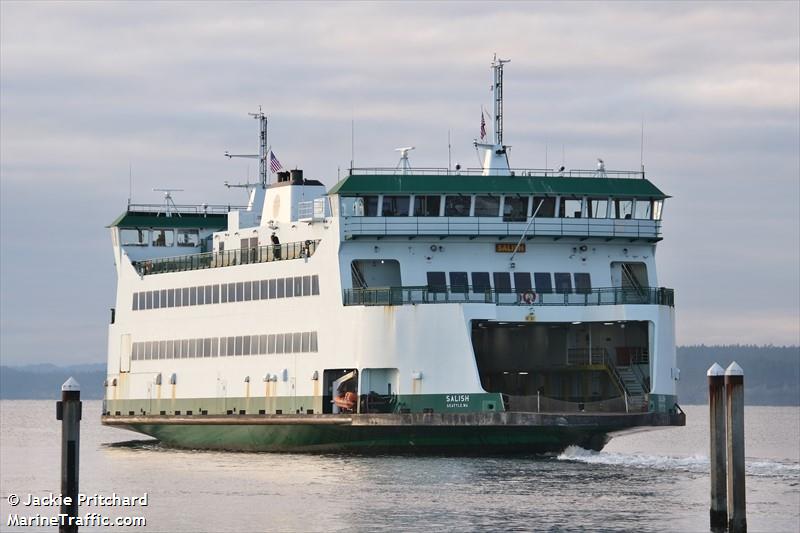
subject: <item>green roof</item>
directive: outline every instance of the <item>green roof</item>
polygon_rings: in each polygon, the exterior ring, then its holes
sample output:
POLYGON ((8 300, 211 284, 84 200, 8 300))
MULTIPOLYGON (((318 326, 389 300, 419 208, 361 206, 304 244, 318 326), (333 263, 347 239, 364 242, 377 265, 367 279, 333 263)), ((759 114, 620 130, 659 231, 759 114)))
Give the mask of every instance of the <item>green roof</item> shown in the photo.
POLYGON ((183 213, 179 216, 174 214, 167 218, 163 213, 151 212, 126 211, 111 223, 108 227, 115 227, 132 228, 136 227, 169 228, 201 228, 222 229, 227 226, 227 214, 189 214, 183 213))
POLYGON ((668 197, 647 179, 637 178, 592 178, 570 177, 503 176, 449 175, 401 175, 351 175, 338 183, 327 193, 348 196, 370 194, 532 194, 548 196, 562 195, 573 196, 630 197, 662 199, 668 197))

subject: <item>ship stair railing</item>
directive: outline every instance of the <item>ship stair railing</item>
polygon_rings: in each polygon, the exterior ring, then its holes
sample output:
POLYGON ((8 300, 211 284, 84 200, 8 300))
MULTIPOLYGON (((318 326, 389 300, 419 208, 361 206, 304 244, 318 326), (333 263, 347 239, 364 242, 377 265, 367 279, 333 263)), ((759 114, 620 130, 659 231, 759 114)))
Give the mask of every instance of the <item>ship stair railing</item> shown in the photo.
POLYGON ((662 233, 662 220, 638 219, 585 218, 522 217, 518 218, 500 217, 468 217, 360 216, 345 217, 343 226, 346 238, 381 236, 389 236, 518 237, 523 235, 528 239, 539 237, 559 238, 566 237, 608 239, 649 240, 660 240, 662 233))
POLYGON ((356 262, 351 262, 351 272, 354 286, 357 286, 358 289, 366 289, 367 285, 363 275, 361 271, 356 262))
POLYGON ((621 267, 621 270, 623 278, 623 282, 622 284, 623 288, 629 288, 638 293, 643 295, 644 288, 635 274, 632 269, 630 265, 623 263, 621 267))
POLYGON ((566 361, 568 366, 602 366, 607 370, 614 384, 621 394, 626 405, 626 411, 641 411, 646 404, 646 396, 649 391, 644 382, 637 373, 638 367, 632 366, 618 366, 604 347, 568 348, 566 361))
POLYGON ((667 288, 644 287, 640 290, 618 287, 585 289, 577 291, 555 291, 537 292, 533 289, 516 291, 472 286, 399 286, 395 287, 366 287, 347 289, 343 290, 343 302, 345 306, 353 305, 370 306, 393 305, 479 303, 499 305, 537 307, 535 306, 584 306, 638 304, 674 306, 674 290, 667 288))
POLYGON ((179 256, 149 259, 131 262, 140 276, 198 270, 268 262, 309 258, 314 254, 321 241, 318 239, 249 248, 236 249, 219 252, 209 252, 179 256))
MULTIPOLYGON (((574 169, 570 170, 525 168, 510 168, 505 175, 532 177, 598 178, 635 179, 644 179, 646 174, 642 171, 614 170, 607 170, 601 171, 589 169, 574 169)), ((391 167, 361 167, 349 169, 349 175, 447 175, 456 177, 461 176, 484 176, 486 171, 482 168, 450 169, 442 167, 412 168, 406 169, 391 167)))

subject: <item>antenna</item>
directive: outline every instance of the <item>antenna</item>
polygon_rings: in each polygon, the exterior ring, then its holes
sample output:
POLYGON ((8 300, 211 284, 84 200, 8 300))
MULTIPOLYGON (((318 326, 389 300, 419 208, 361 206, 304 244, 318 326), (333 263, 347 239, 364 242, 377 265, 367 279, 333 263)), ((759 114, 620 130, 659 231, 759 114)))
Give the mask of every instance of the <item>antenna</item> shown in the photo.
POLYGON ((130 161, 129 162, 129 188, 128 205, 130 206, 132 199, 132 165, 130 161))
POLYGON ((492 64, 494 72, 494 82, 493 86, 494 94, 494 119, 495 123, 494 134, 495 138, 494 141, 495 145, 501 146, 503 141, 503 65, 511 60, 506 60, 498 59, 495 53, 492 64))
POLYGON ((352 170, 354 167, 354 119, 351 119, 351 156, 350 165, 351 173, 352 175, 352 170))
POLYGON ((268 156, 267 141, 267 129, 268 123, 266 115, 262 111, 261 105, 257 113, 248 113, 248 115, 253 117, 259 121, 260 129, 260 133, 259 154, 231 154, 228 150, 223 154, 230 159, 235 158, 259 159, 259 174, 261 187, 266 189, 268 181, 268 166, 266 160, 268 156))
POLYGON ((450 171, 452 167, 451 158, 451 133, 449 128, 448 131, 448 172, 450 171))
POLYGON ((153 188, 152 190, 155 192, 164 192, 164 212, 166 217, 171 217, 171 209, 180 218, 180 214, 172 197, 171 192, 181 192, 185 189, 171 188, 153 188))
POLYGON ((644 120, 642 117, 641 126, 640 151, 640 164, 642 175, 643 178, 644 176, 643 152, 644 140, 644 120))
POLYGON ((396 148, 395 151, 399 151, 401 153, 401 157, 396 168, 401 169, 403 174, 407 174, 410 169, 411 169, 408 157, 408 152, 415 149, 414 145, 408 147, 396 148))

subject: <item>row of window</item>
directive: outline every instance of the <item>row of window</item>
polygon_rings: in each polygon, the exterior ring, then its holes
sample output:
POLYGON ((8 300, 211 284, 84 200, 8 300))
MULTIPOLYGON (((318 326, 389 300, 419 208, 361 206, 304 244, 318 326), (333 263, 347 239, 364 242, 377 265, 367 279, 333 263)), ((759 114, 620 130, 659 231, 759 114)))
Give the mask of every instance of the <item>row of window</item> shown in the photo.
MULTIPOLYGON (((481 294, 493 290, 500 293, 523 292, 534 290, 538 293, 572 293, 574 288, 575 293, 583 294, 590 293, 592 289, 590 273, 561 273, 537 272, 533 273, 533 284, 530 272, 513 272, 513 290, 512 287, 512 275, 508 272, 487 272, 449 272, 449 285, 452 292, 471 292, 481 294)), ((443 292, 447 290, 448 273, 442 272, 427 272, 427 286, 431 292, 443 292)))
POLYGON ((132 294, 132 311, 200 305, 306 296, 319 295, 319 280, 318 275, 301 276, 219 284, 200 286, 137 292, 132 294))
POLYGON ((196 247, 200 245, 199 233, 199 229, 164 229, 124 228, 119 230, 121 245, 126 246, 147 246, 148 244, 158 247, 170 247, 174 246, 185 247, 196 247))
POLYGON ((387 217, 410 216, 433 217, 437 216, 460 217, 472 216, 481 217, 502 217, 509 221, 524 220, 530 216, 542 217, 579 218, 602 218, 660 220, 663 204, 663 200, 641 199, 577 198, 513 195, 415 195, 368 195, 356 198, 353 205, 353 216, 382 216, 387 217))
POLYGON ((316 353, 318 349, 317 331, 205 338, 134 342, 132 346, 131 360, 150 360, 240 356, 293 353, 316 353))

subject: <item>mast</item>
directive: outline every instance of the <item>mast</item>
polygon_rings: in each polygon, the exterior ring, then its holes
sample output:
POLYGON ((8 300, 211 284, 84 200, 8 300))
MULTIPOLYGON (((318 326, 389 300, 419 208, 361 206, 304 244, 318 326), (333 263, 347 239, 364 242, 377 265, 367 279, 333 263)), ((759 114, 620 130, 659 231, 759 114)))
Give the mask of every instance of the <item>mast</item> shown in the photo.
POLYGON ((247 113, 251 116, 258 120, 260 125, 260 142, 258 160, 259 158, 259 173, 261 188, 266 189, 268 182, 268 172, 267 159, 268 155, 267 150, 267 126, 268 124, 266 115, 261 111, 261 106, 259 106, 259 111, 256 113, 247 113))
POLYGON ((493 81, 492 90, 494 94, 494 137, 492 143, 474 141, 475 146, 479 153, 483 171, 483 175, 510 175, 510 169, 507 154, 507 146, 503 144, 503 69, 505 62, 509 64, 510 60, 499 59, 495 53, 491 66, 493 73, 493 81))
POLYGON ((494 83, 493 87, 494 97, 494 113, 495 117, 494 136, 494 144, 501 147, 503 143, 503 65, 511 60, 498 59, 496 53, 493 58, 492 67, 494 74, 494 83))

